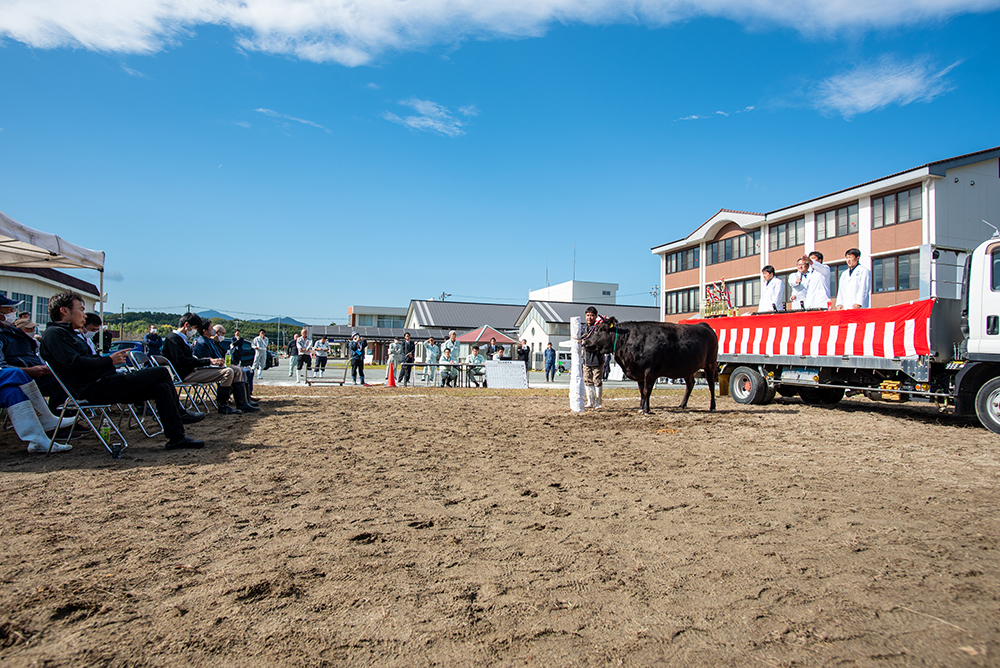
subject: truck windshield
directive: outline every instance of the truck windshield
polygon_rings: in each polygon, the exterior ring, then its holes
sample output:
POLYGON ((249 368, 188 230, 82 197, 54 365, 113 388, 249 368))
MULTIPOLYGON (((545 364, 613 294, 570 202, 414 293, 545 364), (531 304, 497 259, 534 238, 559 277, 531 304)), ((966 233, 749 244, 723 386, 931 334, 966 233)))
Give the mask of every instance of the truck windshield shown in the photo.
POLYGON ((1000 291, 1000 249, 999 249, 992 252, 991 257, 991 289, 994 291, 1000 291))

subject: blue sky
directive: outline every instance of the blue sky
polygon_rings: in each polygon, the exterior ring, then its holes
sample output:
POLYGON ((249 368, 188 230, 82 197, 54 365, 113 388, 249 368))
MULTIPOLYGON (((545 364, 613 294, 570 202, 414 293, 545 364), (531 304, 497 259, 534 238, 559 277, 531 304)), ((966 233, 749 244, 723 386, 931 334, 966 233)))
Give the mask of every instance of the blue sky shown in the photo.
POLYGON ((289 315, 315 324, 345 323, 350 304, 401 306, 447 292, 450 300, 523 303, 534 288, 571 279, 576 279, 620 283, 619 303, 652 305, 659 265, 649 248, 686 235, 720 208, 764 212, 937 159, 1000 145, 1000 65, 996 56, 1000 0, 885 0, 869 5, 843 0, 747 1, 451 0, 349 2, 345 0, 137 1, 0 0, 0 211, 25 224, 107 253, 107 310, 174 310, 187 303, 234 314, 289 315))

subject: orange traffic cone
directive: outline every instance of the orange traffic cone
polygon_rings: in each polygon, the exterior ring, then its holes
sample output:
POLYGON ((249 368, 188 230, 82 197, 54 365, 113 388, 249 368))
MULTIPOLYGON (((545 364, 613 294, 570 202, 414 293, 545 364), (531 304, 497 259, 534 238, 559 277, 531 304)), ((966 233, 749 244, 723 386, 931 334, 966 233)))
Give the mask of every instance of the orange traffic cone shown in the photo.
POLYGON ((394 369, 392 361, 390 361, 387 368, 387 372, 388 374, 386 386, 389 387, 396 387, 396 383, 394 377, 394 369))

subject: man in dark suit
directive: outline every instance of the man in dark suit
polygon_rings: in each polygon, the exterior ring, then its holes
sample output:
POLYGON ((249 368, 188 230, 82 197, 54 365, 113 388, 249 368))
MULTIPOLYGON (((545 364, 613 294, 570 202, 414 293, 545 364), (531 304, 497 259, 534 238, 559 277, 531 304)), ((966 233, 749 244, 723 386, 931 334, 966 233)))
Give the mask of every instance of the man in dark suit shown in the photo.
POLYGON ((196 357, 193 353, 189 340, 197 335, 199 326, 203 325, 202 319, 197 314, 187 313, 180 318, 178 328, 164 339, 163 356, 167 358, 184 382, 197 383, 218 383, 217 404, 219 414, 240 414, 241 410, 227 405, 233 390, 235 375, 232 369, 224 366, 224 359, 196 357))
POLYGON ((404 332, 404 338, 402 343, 401 362, 400 368, 397 374, 397 382, 402 382, 403 386, 408 386, 412 370, 412 366, 406 366, 409 364, 413 364, 415 359, 415 344, 411 339, 409 332, 404 332))
POLYGON ((82 296, 66 291, 50 298, 48 306, 51 322, 43 334, 40 349, 41 356, 49 363, 75 397, 94 403, 130 403, 154 400, 167 438, 166 449, 202 448, 204 441, 192 439, 185 434, 179 403, 168 369, 154 367, 123 374, 116 373, 115 365, 124 363, 127 357, 126 351, 119 351, 107 357, 94 356, 77 330, 83 327, 86 315, 82 296))

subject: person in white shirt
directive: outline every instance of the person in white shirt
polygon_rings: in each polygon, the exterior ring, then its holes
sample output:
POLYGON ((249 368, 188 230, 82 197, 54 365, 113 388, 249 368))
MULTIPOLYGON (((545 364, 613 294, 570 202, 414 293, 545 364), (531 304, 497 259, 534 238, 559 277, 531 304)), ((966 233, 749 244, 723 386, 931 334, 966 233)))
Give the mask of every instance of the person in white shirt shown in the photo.
POLYGON ((775 276, 774 266, 768 265, 763 268, 761 273, 762 277, 762 283, 760 301, 757 312, 760 313, 768 313, 781 311, 785 311, 784 296, 784 291, 785 285, 783 281, 775 276))
POLYGON ((791 310, 804 310, 806 295, 808 291, 809 272, 810 261, 808 257, 803 256, 797 260, 796 265, 797 271, 792 273, 788 279, 788 284, 791 289, 791 310))
POLYGON ((866 308, 870 308, 871 284, 871 273, 867 268, 859 264, 861 253, 859 249, 853 248, 846 251, 845 256, 848 268, 847 272, 841 275, 835 310, 866 308))
POLYGON ((295 371, 295 377, 296 383, 300 382, 299 373, 305 367, 303 374, 303 379, 308 381, 308 374, 312 367, 311 358, 313 351, 313 341, 308 336, 308 331, 303 328, 297 341, 298 359, 295 371))
POLYGON ((485 376, 485 368, 484 366, 485 358, 480 354, 478 345, 473 345, 471 353, 466 359, 466 363, 470 365, 478 365, 476 366, 469 366, 467 370, 467 379, 469 384, 473 384, 477 387, 480 387, 479 380, 483 381, 484 387, 486 383, 485 376))
POLYGON ((252 365, 252 369, 257 371, 257 378, 260 379, 263 370, 265 370, 267 363, 267 350, 269 342, 265 330, 261 329, 258 336, 253 339, 251 343, 251 347, 254 351, 254 359, 252 365))
POLYGON ((326 336, 321 336, 318 342, 313 344, 313 351, 315 355, 315 362, 314 377, 323 378, 329 354, 331 347, 326 336))
POLYGON ((823 263, 823 255, 818 251, 813 251, 808 255, 811 262, 805 304, 805 309, 813 309, 828 310, 830 306, 830 268, 823 263))

